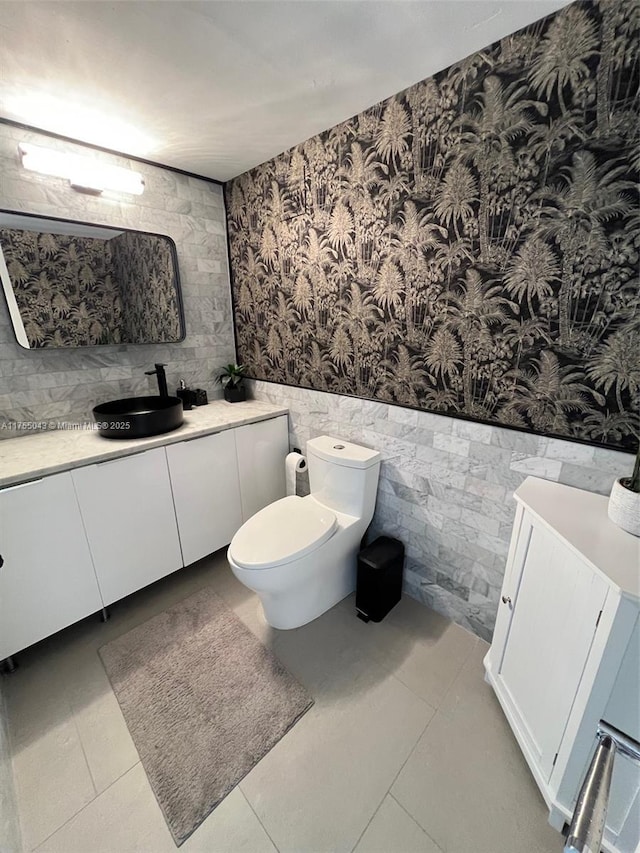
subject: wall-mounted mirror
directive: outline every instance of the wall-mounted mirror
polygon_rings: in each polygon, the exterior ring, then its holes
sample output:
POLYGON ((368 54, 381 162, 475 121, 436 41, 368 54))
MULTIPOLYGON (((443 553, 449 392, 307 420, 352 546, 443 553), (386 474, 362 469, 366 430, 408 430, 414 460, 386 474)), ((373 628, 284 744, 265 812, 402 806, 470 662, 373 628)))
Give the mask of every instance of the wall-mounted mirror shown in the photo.
POLYGON ((185 334, 175 243, 167 236, 0 210, 0 279, 18 343, 25 348, 61 348, 121 344, 176 342, 183 339, 185 334))

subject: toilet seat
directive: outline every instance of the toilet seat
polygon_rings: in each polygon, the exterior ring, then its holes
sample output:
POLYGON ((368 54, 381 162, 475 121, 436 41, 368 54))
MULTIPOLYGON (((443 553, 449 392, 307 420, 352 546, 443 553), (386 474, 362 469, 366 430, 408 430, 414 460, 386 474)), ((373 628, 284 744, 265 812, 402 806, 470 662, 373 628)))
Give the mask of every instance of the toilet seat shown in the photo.
POLYGON ((268 505, 245 522, 232 539, 228 553, 231 559, 240 567, 253 570, 266 569, 291 562, 313 551, 331 537, 337 525, 336 515, 329 509, 321 506, 315 502, 296 496, 288 496, 268 505))

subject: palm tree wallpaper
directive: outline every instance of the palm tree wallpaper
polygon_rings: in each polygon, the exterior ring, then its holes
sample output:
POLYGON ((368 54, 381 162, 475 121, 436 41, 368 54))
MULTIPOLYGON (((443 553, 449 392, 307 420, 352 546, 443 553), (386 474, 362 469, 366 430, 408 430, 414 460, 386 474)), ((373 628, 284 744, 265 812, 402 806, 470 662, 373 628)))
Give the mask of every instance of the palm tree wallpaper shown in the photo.
POLYGON ((122 302, 122 340, 127 343, 171 342, 180 340, 183 336, 182 320, 178 281, 177 261, 174 257, 172 241, 165 237, 133 231, 125 231, 109 241, 114 275, 117 281, 122 302))
POLYGON ((638 277, 640 226, 637 193, 640 153, 638 143, 640 3, 625 0, 573 4, 234 179, 225 185, 238 355, 254 378, 397 403, 406 406, 635 452, 640 426, 640 321, 638 277))
POLYGON ((31 348, 88 346, 103 343, 121 343, 122 301, 118 283, 112 273, 111 255, 106 249, 105 241, 92 238, 16 229, 2 228, 0 232, 0 250, 4 255, 15 298, 29 343, 31 348))
POLYGON ((172 241, 165 236, 125 230, 109 239, 33 231, 14 228, 0 228, 0 252, 4 256, 12 288, 28 340, 31 348, 57 348, 129 343, 170 342, 181 340, 183 331, 177 264, 172 241))

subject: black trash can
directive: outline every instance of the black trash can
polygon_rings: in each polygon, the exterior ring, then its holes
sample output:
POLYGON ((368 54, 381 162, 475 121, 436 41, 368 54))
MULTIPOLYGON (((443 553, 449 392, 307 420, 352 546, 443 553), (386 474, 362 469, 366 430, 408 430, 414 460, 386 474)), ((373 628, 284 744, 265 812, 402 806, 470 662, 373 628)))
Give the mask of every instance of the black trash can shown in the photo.
POLYGON ((401 598, 404 555, 404 544, 398 540, 385 536, 381 536, 368 546, 361 550, 358 556, 356 598, 356 608, 358 617, 364 621, 380 622, 401 598))

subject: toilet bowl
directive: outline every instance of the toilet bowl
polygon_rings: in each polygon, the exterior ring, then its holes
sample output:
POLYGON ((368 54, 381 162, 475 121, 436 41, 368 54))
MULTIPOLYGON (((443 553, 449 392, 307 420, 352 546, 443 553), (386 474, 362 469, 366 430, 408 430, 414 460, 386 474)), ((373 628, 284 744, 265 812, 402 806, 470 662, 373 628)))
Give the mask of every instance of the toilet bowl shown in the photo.
POLYGON ((289 629, 303 625, 319 616, 355 589, 356 559, 361 540, 373 516, 380 465, 380 453, 327 435, 307 442, 307 455, 311 492, 307 497, 287 496, 265 507, 245 522, 232 539, 227 555, 231 569, 240 582, 257 593, 267 622, 274 628, 289 629))

